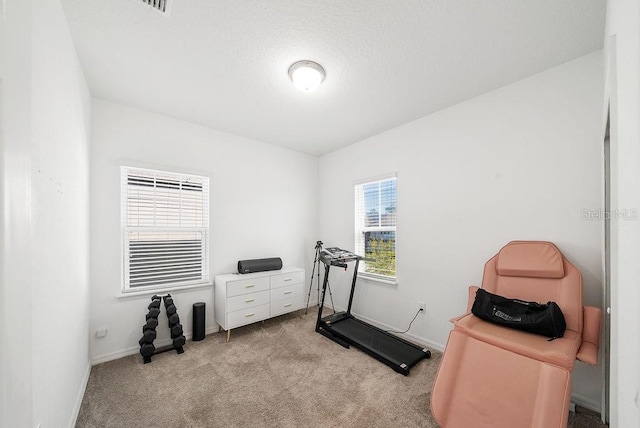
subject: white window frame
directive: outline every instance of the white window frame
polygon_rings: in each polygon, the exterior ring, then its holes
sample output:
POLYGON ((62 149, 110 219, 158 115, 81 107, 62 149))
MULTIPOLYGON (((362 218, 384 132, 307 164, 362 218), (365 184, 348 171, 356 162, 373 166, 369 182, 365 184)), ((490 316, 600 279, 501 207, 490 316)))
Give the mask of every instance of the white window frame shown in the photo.
POLYGON ((377 273, 367 272, 367 262, 362 260, 359 264, 358 275, 360 277, 394 285, 397 285, 397 173, 393 172, 379 176, 356 181, 354 183, 354 246, 356 254, 366 256, 365 251, 365 244, 364 233, 373 231, 384 232, 394 232, 395 236, 394 255, 396 258, 395 275, 386 275, 377 273), (394 180, 396 184, 395 204, 396 210, 396 220, 394 226, 365 226, 365 222, 366 214, 364 204, 364 197, 363 193, 365 185, 385 182, 386 181, 394 180))
POLYGON ((121 166, 121 219, 122 265, 121 290, 123 294, 131 293, 167 291, 206 285, 210 285, 209 260, 209 177, 196 175, 127 166, 121 166), (162 259, 169 260, 169 266, 140 269, 136 272, 131 262, 135 256, 142 258, 147 257, 146 261, 162 259), (129 184, 129 177, 142 177, 150 185, 138 186, 129 184), (141 244, 137 249, 132 246, 132 242, 142 242, 141 236, 154 237, 150 245, 141 244), (201 189, 202 197, 193 198, 193 190, 188 187, 201 189), (172 184, 168 187, 162 185, 163 181, 172 184), (186 262, 178 259, 186 257, 190 260, 186 262), (134 284, 133 276, 137 278, 138 284, 134 284), (169 252, 178 248, 182 251, 169 252), (163 234, 166 238, 157 238, 163 234), (160 251, 165 252, 158 257, 160 251))

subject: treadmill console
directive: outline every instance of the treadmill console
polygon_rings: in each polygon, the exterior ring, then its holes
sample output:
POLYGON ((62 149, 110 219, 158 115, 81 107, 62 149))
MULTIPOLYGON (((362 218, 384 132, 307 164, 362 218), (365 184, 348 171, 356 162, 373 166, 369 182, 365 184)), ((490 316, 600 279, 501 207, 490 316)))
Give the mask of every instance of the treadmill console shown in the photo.
POLYGON ((326 265, 338 266, 345 268, 347 267, 347 262, 366 259, 348 250, 341 249, 337 247, 329 247, 321 251, 320 257, 321 261, 326 265))

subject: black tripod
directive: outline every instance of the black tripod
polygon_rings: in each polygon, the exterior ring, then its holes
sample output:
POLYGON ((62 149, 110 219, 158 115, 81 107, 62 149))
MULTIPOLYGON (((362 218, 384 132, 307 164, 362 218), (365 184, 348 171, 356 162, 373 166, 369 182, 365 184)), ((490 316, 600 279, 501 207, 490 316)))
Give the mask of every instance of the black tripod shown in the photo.
MULTIPOLYGON (((305 314, 309 313, 308 312, 310 297, 312 289, 314 275, 317 271, 317 283, 318 299, 320 299, 320 254, 322 250, 323 241, 317 241, 315 248, 315 254, 310 283, 305 314)), ((334 314, 335 310, 333 303, 332 295, 330 287, 327 279, 327 288, 329 292, 330 296, 331 304, 334 314)))

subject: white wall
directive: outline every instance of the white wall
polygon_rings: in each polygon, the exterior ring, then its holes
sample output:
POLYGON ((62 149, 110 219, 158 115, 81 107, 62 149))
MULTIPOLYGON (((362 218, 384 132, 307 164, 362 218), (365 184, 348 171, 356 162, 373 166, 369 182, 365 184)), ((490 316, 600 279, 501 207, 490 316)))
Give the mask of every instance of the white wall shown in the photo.
POLYGON ((10 42, 10 57, 3 51, 3 63, 8 64, 1 77, 3 82, 2 107, 3 131, 3 220, 6 227, 3 231, 3 330, 10 332, 3 335, 3 373, 9 377, 2 382, 4 391, 2 426, 74 426, 90 368, 88 345, 89 300, 88 252, 89 246, 88 149, 90 96, 78 62, 61 5, 56 1, 33 0, 28 2, 8 1, 6 23, 1 38, 10 42), (20 135, 14 133, 16 122, 21 128, 20 135))
POLYGON ((0 354, 0 387, 2 391, 0 406, 0 426, 7 427, 32 426, 32 375, 31 368, 32 342, 31 313, 29 309, 31 294, 31 235, 29 194, 30 190, 31 98, 31 0, 12 0, 7 3, 6 19, 0 19, 0 155, 3 163, 0 169, 2 216, 0 223, 2 247, 0 295, 0 341, 3 345, 0 354))
MULTIPOLYGON (((320 160, 320 237, 327 246, 353 247, 353 181, 393 171, 398 173, 397 288, 360 279, 354 303, 354 312, 383 325, 404 331, 417 311, 419 301, 427 302, 427 312, 416 319, 410 331, 413 338, 443 350, 451 327, 449 319, 466 311, 467 286, 481 283, 483 264, 511 239, 552 240, 583 273, 586 304, 600 305, 602 290, 602 222, 584 220, 582 209, 599 210, 602 206, 602 51, 592 54, 426 117, 324 156, 320 160)), ((600 369, 578 364, 574 377, 574 395, 583 404, 598 409, 600 398, 600 369)), ((351 274, 336 270, 332 275, 332 289, 337 306, 345 307, 349 288, 346 280, 351 274)))
MULTIPOLYGON (((605 61, 607 69, 606 100, 610 102, 611 116, 611 202, 613 211, 640 209, 640 91, 640 4, 633 0, 608 1, 606 54, 605 61)), ((611 329, 610 422, 612 427, 640 426, 639 394, 640 390, 640 370, 638 364, 640 360, 640 294, 637 289, 640 282, 639 262, 640 258, 640 225, 637 218, 632 221, 612 221, 611 250, 611 329)))
MULTIPOLYGON (((121 288, 120 189, 119 169, 122 164, 196 173, 210 176, 211 274, 237 272, 237 260, 281 256, 285 265, 311 268, 317 231, 317 158, 255 141, 242 138, 181 121, 94 98, 92 105, 91 188, 91 333, 100 328, 107 328, 108 335, 100 340, 91 335, 91 353, 94 363, 138 352, 138 341, 151 294, 136 298, 118 299, 121 288)), ((213 287, 172 293, 187 336, 192 332, 192 304, 201 301, 206 302, 206 327, 208 332, 217 331, 213 310, 213 287)), ((169 333, 161 321, 156 342, 160 344, 169 338, 169 333)))

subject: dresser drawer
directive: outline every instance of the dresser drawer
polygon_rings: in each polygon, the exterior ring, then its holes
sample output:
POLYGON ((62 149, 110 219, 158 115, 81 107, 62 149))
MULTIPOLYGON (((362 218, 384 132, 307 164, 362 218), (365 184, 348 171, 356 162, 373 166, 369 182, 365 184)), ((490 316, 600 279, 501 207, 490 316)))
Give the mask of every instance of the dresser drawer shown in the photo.
POLYGON ((271 302, 271 312, 270 316, 272 317, 290 312, 299 309, 303 307, 303 295, 298 296, 271 302))
POLYGON ((250 278, 233 281, 227 283, 227 297, 230 297, 248 293, 252 293, 267 290, 269 289, 269 277, 260 277, 258 278, 250 278))
POLYGON ((270 312, 270 306, 268 303, 263 305, 251 307, 228 313, 227 316, 228 321, 227 325, 227 329, 229 329, 241 326, 269 318, 270 312))
POLYGON ((269 302, 269 290, 257 292, 234 296, 227 299, 227 311, 230 312, 270 303, 269 302))
POLYGON ((271 289, 276 288, 292 284, 300 283, 304 283, 304 271, 297 271, 295 272, 285 273, 271 276, 271 289))
POLYGON ((270 298, 272 302, 275 301, 295 297, 303 294, 303 284, 299 283, 294 285, 289 285, 277 288, 271 290, 270 298))

